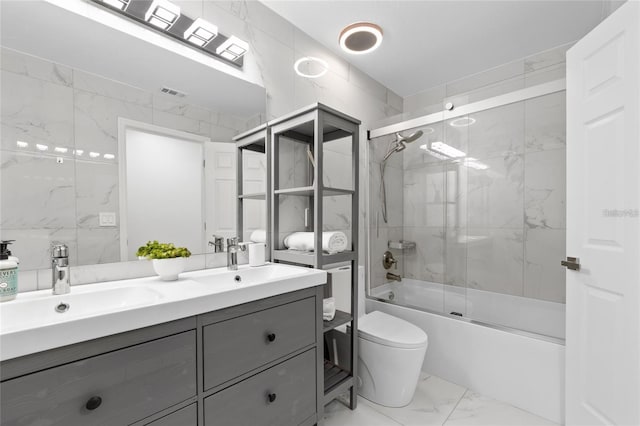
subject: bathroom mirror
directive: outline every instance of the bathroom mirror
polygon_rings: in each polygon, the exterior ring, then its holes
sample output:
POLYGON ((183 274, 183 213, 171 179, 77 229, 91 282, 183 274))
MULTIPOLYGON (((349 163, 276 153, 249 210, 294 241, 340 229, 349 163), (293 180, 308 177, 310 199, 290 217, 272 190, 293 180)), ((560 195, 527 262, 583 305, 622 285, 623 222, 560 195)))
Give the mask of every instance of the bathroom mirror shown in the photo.
POLYGON ((264 121, 265 89, 259 85, 259 77, 216 61, 88 2, 79 0, 71 2, 45 1, 1 1, 1 115, 2 127, 0 229, 2 239, 14 239, 13 252, 20 258, 22 271, 49 268, 49 247, 53 241, 69 244, 71 265, 84 265, 131 260, 135 258, 131 232, 156 222, 157 230, 146 234, 187 246, 193 254, 212 253, 215 249, 207 244, 214 234, 226 237, 235 235, 235 146, 233 136, 264 121), (122 174, 127 161, 126 132, 133 129, 151 136, 130 160, 139 171, 144 164, 160 175, 140 188, 130 191, 131 173, 125 181, 122 174), (187 170, 186 159, 168 149, 163 139, 170 136, 193 148, 187 160, 198 170, 191 176, 201 187, 166 179, 170 171, 187 170), (165 233, 167 227, 159 219, 170 213, 172 222, 185 223, 201 232, 186 243, 178 236, 165 233), (126 199, 128 193, 138 201, 135 212, 128 212, 134 198, 126 199), (184 194, 190 194, 191 208, 181 204, 184 194), (172 214, 166 206, 174 206, 172 214))

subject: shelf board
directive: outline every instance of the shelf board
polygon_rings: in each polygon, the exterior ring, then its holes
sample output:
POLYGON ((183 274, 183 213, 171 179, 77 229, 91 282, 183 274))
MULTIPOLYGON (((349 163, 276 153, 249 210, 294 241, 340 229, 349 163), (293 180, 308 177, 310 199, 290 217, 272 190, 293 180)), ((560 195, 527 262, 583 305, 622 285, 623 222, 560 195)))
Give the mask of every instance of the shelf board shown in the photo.
POLYGON ((351 379, 351 384, 353 381, 350 372, 338 366, 327 360, 324 360, 324 391, 325 395, 329 394, 333 390, 342 384, 344 384, 349 379, 351 379))
POLYGON ((242 199, 261 200, 266 200, 266 194, 267 193, 264 192, 260 193, 254 193, 244 194, 238 195, 238 198, 242 199))
POLYGON ((351 322, 353 318, 351 314, 342 311, 336 310, 335 315, 333 320, 329 321, 323 321, 323 332, 327 332, 347 323, 351 322))
MULTIPOLYGON (((307 186, 305 187, 299 187, 284 189, 275 190, 275 194, 280 195, 310 196, 314 196, 314 186, 307 186)), ((324 187, 322 190, 322 196, 329 196, 352 195, 356 192, 353 190, 342 189, 336 188, 324 187)))
POLYGON ((284 249, 286 250, 274 250, 274 260, 277 260, 305 265, 319 268, 325 265, 350 261, 355 260, 355 253, 352 251, 345 251, 334 254, 322 254, 322 265, 316 265, 315 263, 316 257, 314 252, 291 250, 284 249))

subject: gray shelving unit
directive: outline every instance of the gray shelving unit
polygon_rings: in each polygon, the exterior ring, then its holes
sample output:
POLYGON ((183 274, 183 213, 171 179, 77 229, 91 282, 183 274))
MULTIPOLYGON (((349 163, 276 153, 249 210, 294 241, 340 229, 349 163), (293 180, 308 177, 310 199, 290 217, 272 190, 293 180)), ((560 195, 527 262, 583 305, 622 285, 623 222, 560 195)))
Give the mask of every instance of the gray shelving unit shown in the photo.
POLYGON ((245 204, 246 200, 265 200, 266 222, 266 242, 267 246, 266 251, 266 260, 270 260, 271 246, 271 233, 269 229, 271 221, 271 173, 268 171, 271 164, 271 154, 270 129, 266 123, 255 128, 240 134, 233 138, 238 149, 237 156, 237 228, 240 240, 244 240, 244 218, 245 204), (245 193, 243 175, 243 167, 244 153, 250 151, 266 154, 266 175, 265 192, 253 193, 245 193))
POLYGON ((351 265, 351 313, 337 311, 334 321, 324 322, 324 333, 346 324, 350 326, 349 341, 349 368, 337 365, 326 359, 324 363, 324 384, 319 390, 319 394, 323 395, 325 405, 346 391, 350 392, 349 408, 355 409, 357 402, 357 320, 358 235, 359 135, 360 121, 320 103, 317 103, 269 122, 271 138, 270 197, 271 209, 271 259, 275 262, 289 263, 321 269, 347 262, 351 265), (329 254, 317 249, 311 252, 288 250, 282 245, 280 230, 281 204, 281 197, 304 197, 304 201, 310 213, 299 231, 314 231, 314 248, 322 247, 323 217, 324 198, 329 196, 351 197, 351 249, 344 252, 329 254), (325 186, 323 181, 324 159, 324 143, 348 137, 351 141, 351 189, 332 188, 325 186), (294 164, 281 164, 281 139, 298 143, 305 144, 310 150, 315 163, 304 186, 280 188, 280 167, 292 167, 294 164))

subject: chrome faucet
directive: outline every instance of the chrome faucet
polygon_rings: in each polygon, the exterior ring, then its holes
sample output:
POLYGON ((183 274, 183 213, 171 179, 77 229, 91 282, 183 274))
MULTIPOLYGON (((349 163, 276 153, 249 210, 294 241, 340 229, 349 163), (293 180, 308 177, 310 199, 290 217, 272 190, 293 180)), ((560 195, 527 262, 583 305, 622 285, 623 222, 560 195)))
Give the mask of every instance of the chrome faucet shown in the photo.
POLYGON ((207 245, 212 246, 214 247, 214 253, 220 253, 224 251, 224 238, 213 235, 214 241, 209 241, 207 245))
POLYGON ((392 280, 396 281, 401 282, 402 278, 401 276, 390 272, 388 272, 386 273, 386 277, 388 280, 392 280))
POLYGON ((238 237, 227 238, 227 266, 228 270, 238 270, 237 255, 238 251, 242 251, 246 250, 246 245, 241 245, 238 241, 238 237))
POLYGON ((70 292, 70 272, 69 261, 68 246, 64 244, 57 244, 52 247, 51 259, 52 263, 52 286, 53 294, 56 295, 66 294, 70 292))

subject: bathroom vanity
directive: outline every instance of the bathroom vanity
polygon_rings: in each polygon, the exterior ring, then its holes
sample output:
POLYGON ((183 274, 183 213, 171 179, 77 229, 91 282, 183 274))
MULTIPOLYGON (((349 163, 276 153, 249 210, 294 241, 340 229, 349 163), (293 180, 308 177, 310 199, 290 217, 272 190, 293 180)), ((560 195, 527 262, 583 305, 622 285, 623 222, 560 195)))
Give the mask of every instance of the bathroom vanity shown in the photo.
MULTIPOLYGON (((294 274, 284 280, 301 289, 279 293, 283 280, 233 287, 218 289, 217 293, 256 294, 274 292, 278 294, 161 323, 3 360, 0 366, 2 408, 1 425, 151 425, 155 426, 222 425, 311 425, 317 423, 323 407, 322 370, 322 281, 326 280, 326 273, 307 269, 314 272, 296 278, 294 274)), ((189 305, 197 311, 208 295, 183 299, 178 305, 189 305)), ((199 282, 211 291, 214 280, 199 282)), ((191 279, 173 285, 189 284, 191 279)), ((162 305, 161 301, 146 308, 162 305)), ((218 283, 228 274, 221 274, 218 283)))

